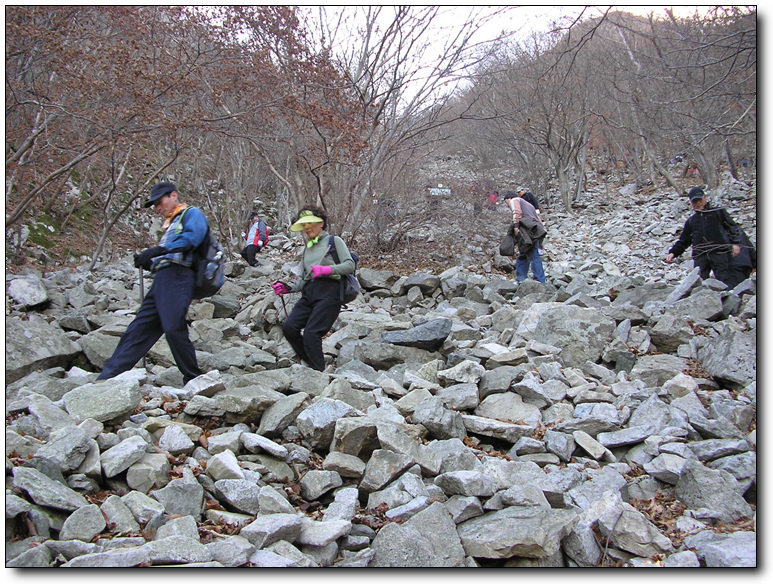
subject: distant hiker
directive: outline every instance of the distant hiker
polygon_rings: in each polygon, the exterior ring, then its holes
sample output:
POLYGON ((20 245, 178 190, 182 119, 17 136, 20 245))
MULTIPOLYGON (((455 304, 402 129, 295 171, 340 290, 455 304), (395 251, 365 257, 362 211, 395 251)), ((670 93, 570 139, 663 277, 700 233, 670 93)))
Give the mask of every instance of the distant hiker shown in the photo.
POLYGON ((497 205, 498 193, 494 192, 489 195, 487 205, 487 210, 492 211, 496 211, 497 209, 497 205))
POLYGON ((692 258, 695 266, 700 268, 700 277, 705 280, 710 277, 712 270, 716 279, 725 283, 729 288, 733 288, 749 276, 752 269, 752 263, 748 247, 742 247, 743 239, 742 231, 725 209, 712 207, 708 201, 706 195, 701 187, 694 187, 689 192, 688 197, 695 213, 687 219, 681 234, 664 260, 670 263, 692 245, 692 258))
POLYGON ((292 286, 278 280, 272 286, 276 295, 281 295, 293 292, 302 293, 282 327, 283 333, 298 357, 314 370, 322 371, 326 368, 321 338, 329 332, 341 312, 341 276, 355 272, 356 265, 343 239, 326 233, 328 218, 324 210, 313 206, 306 206, 300 212, 297 219, 289 229, 294 232, 304 232, 306 242, 301 265, 300 279, 292 286), (333 245, 340 263, 336 263, 330 252, 333 245))
POLYGON ((143 300, 135 318, 129 325, 120 340, 113 354, 107 362, 97 379, 109 379, 131 369, 153 346, 164 333, 172 354, 185 384, 203 373, 199 368, 194 347, 189 337, 186 315, 193 296, 194 282, 193 258, 194 250, 201 244, 209 228, 207 219, 197 207, 188 207, 180 201, 176 186, 169 182, 158 182, 151 190, 150 198, 144 203, 145 208, 154 207, 165 219, 162 227, 166 229, 157 247, 147 249, 134 255, 134 265, 148 270, 153 274, 153 284, 143 300))
POLYGON ((259 214, 254 211, 249 214, 250 227, 248 234, 242 233, 242 235, 248 244, 241 250, 240 254, 247 262, 251 266, 258 266, 259 263, 254 256, 261 251, 268 241, 268 232, 266 223, 260 219, 259 214))
POLYGON ((505 202, 512 212, 512 220, 515 227, 515 235, 519 253, 516 259, 516 278, 519 283, 527 278, 530 266, 534 278, 544 284, 545 280, 544 270, 537 243, 545 236, 546 231, 534 207, 527 201, 521 198, 513 191, 509 191, 504 195, 505 202))

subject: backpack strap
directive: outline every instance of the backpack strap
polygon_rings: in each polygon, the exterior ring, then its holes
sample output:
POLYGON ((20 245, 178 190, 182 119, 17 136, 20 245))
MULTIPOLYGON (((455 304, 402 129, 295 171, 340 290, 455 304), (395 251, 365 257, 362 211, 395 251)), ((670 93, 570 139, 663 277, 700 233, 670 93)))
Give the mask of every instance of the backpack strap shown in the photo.
POLYGON ((180 214, 180 219, 179 221, 176 225, 175 232, 177 234, 181 233, 183 230, 183 221, 185 214, 188 209, 187 206, 180 214))
MULTIPOLYGON (((211 229, 208 220, 207 223, 207 230, 200 244, 196 247, 192 249, 193 254, 202 257, 206 256, 207 249, 209 245, 211 234, 211 229)), ((181 213, 180 220, 177 225, 176 230, 177 234, 181 233, 184 227, 184 216, 188 209, 193 207, 186 207, 181 213)))
POLYGON ((335 235, 328 235, 328 246, 325 255, 330 254, 337 265, 340 261, 335 244, 335 235))
MULTIPOLYGON (((335 236, 329 233, 328 240, 328 246, 325 255, 330 254, 336 264, 340 264, 340 261, 335 244, 335 236)), ((344 278, 339 276, 340 284, 340 300, 342 305, 344 300, 344 278)))

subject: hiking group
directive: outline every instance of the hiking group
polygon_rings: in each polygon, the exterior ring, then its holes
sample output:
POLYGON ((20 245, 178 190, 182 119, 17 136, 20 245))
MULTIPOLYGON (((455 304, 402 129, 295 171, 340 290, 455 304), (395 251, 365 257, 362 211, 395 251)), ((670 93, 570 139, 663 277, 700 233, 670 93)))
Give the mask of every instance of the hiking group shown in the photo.
MULTIPOLYGON (((712 206, 703 188, 695 187, 688 192, 688 199, 694 212, 686 221, 679 237, 666 256, 664 261, 671 263, 692 246, 692 259, 695 267, 700 268, 700 277, 705 280, 713 273, 714 277, 732 289, 749 277, 757 265, 756 251, 745 232, 732 218, 725 208, 712 206)), ((524 189, 509 191, 503 197, 512 214, 512 223, 507 235, 514 240, 517 253, 515 269, 517 282, 521 282, 527 278, 530 269, 535 280, 545 283, 544 269, 541 258, 543 240, 547 234, 538 201, 532 193, 524 189)))
MULTIPOLYGON (((134 254, 134 266, 139 268, 141 284, 143 270, 148 270, 154 281, 147 295, 143 295, 137 315, 127 328, 97 379, 109 379, 133 368, 164 334, 185 384, 202 374, 188 330, 187 312, 192 300, 212 295, 223 285, 225 254, 211 234, 208 222, 201 210, 183 203, 175 185, 170 182, 159 182, 153 186, 144 207, 152 207, 163 217, 162 234, 158 245, 134 254)), ((302 207, 289 231, 303 234, 304 246, 296 281, 290 284, 280 281, 272 284, 273 292, 280 297, 292 293, 301 293, 282 326, 283 334, 300 361, 312 369, 322 372, 327 368, 321 340, 331 329, 346 302, 359 291, 354 275, 357 259, 340 237, 328 233, 329 218, 322 208, 310 205, 302 207)), ((665 258, 669 264, 691 246, 694 265, 700 268, 701 278, 706 279, 712 274, 731 289, 746 279, 756 267, 756 251, 741 227, 736 224, 725 209, 710 205, 704 190, 697 186, 687 194, 694 213, 687 219, 680 236, 665 258)), ((505 192, 504 199, 513 219, 500 249, 501 255, 515 255, 516 282, 523 282, 531 271, 534 279, 544 284, 546 280, 541 256, 547 231, 537 198, 526 189, 505 192)), ((249 231, 241 233, 247 244, 239 253, 250 266, 259 266, 256 256, 268 243, 269 229, 256 210, 249 215, 249 231)))
MULTIPOLYGON (((176 186, 170 182, 160 182, 153 186, 144 207, 152 207, 164 218, 162 226, 163 233, 157 246, 134 253, 134 267, 139 268, 141 283, 144 269, 153 276, 153 283, 147 295, 143 295, 137 315, 121 337, 117 346, 99 374, 98 379, 110 379, 134 367, 164 334, 185 384, 202 374, 189 334, 186 316, 191 302, 197 295, 202 280, 215 277, 208 268, 221 265, 202 257, 206 252, 201 251, 210 233, 208 221, 200 209, 183 204, 176 186), (198 272, 208 270, 206 275, 198 272)), ((304 232, 305 244, 298 280, 292 284, 277 281, 272 287, 277 296, 300 291, 300 296, 282 326, 283 334, 300 360, 312 369, 323 371, 326 365, 321 340, 332 328, 345 302, 344 285, 346 276, 355 273, 356 261, 343 240, 327 233, 328 217, 323 209, 306 205, 290 228, 291 232, 304 232)), ((269 234, 267 225, 255 210, 249 215, 250 228, 248 233, 241 233, 247 244, 239 253, 251 267, 260 265, 255 257, 268 243, 269 234)), ((222 272, 219 283, 204 295, 211 295, 222 283, 222 272)))

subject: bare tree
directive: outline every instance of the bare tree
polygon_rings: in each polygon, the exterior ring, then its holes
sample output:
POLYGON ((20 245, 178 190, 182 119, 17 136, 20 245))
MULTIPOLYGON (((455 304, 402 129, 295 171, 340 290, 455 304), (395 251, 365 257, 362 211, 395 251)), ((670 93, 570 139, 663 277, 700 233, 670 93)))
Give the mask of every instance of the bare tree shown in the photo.
POLYGON ((526 143, 543 154, 549 161, 557 179, 564 208, 570 211, 572 199, 572 178, 581 175, 581 154, 591 134, 593 121, 592 106, 596 93, 593 87, 593 77, 587 69, 587 61, 566 59, 568 39, 564 39, 557 44, 547 44, 544 36, 534 36, 530 39, 530 45, 517 45, 513 47, 513 56, 505 70, 507 82, 498 99, 509 113, 499 115, 498 120, 506 120, 513 136, 510 141, 519 157, 528 164, 527 150, 517 143, 526 143))
POLYGON ((475 119, 482 120, 483 137, 501 145, 522 178, 537 168, 542 157, 551 161, 551 173, 557 179, 565 207, 571 203, 570 179, 575 177, 574 200, 580 195, 586 163, 596 165, 605 173, 609 168, 632 173, 635 181, 641 184, 655 181, 655 171, 675 189, 680 185, 666 166, 676 153, 683 153, 699 167, 706 183, 717 185, 719 168, 724 161, 733 172, 733 150, 753 151, 756 116, 756 29, 754 8, 717 8, 689 19, 642 17, 611 11, 601 13, 584 10, 550 34, 532 37, 531 42, 507 45, 484 63, 467 98, 476 101, 475 119), (559 32, 559 40, 549 40, 559 32))
MULTIPOLYGON (((232 208, 241 216, 259 190, 275 190, 262 180, 245 181, 248 172, 271 177, 263 163, 236 167, 226 162, 233 172, 227 188, 210 192, 207 187, 223 175, 224 158, 200 152, 205 145, 221 153, 244 153, 244 145, 256 145, 277 168, 288 153, 275 148, 285 137, 297 135, 297 128, 310 120, 317 127, 339 127, 347 122, 342 107, 323 107, 307 88, 314 86, 317 98, 329 88, 335 69, 305 52, 291 7, 224 7, 219 10, 152 7, 9 7, 7 26, 6 124, 7 228, 20 221, 31 208, 46 209, 71 221, 73 207, 95 207, 102 218, 93 265, 111 230, 142 193, 139 189, 150 176, 189 178, 191 190, 202 196, 220 227, 229 230, 230 218, 222 210, 232 208), (223 205, 221 198, 237 186, 238 205, 223 205), (253 34, 249 43, 241 36, 248 24, 253 34), (73 202, 71 192, 82 194, 73 202)), ((302 141, 297 151, 305 155, 302 141)), ((332 94, 345 93, 334 87, 332 94)))
POLYGON ((665 162, 676 151, 695 161, 708 185, 716 184, 721 165, 733 170, 736 157, 756 154, 756 9, 719 7, 689 19, 650 19, 584 9, 550 33, 510 44, 477 41, 479 29, 506 11, 471 8, 446 25, 449 7, 354 7, 335 11, 322 7, 315 28, 300 8, 282 6, 159 7, 13 6, 6 11, 6 232, 45 213, 69 230, 90 218, 100 226, 85 233, 93 239, 92 266, 109 244, 112 230, 137 233, 130 227, 143 219, 130 213, 152 179, 178 180, 190 200, 204 208, 231 245, 237 242, 243 218, 257 198, 277 207, 277 226, 285 226, 302 203, 316 202, 328 208, 335 231, 395 248, 401 236, 431 218, 422 163, 441 152, 461 151, 482 161, 474 179, 460 179, 454 186, 474 194, 488 187, 487 169, 509 163, 518 182, 528 184, 550 202, 555 182, 567 210, 582 194, 585 169, 623 160, 638 182, 656 179, 655 171, 675 186, 665 162), (397 202, 386 210, 397 229, 383 234, 384 208, 380 201, 397 202))
POLYGON ((398 179, 399 175, 414 168, 427 142, 438 138, 429 131, 449 123, 447 113, 451 104, 452 90, 481 56, 484 45, 475 41, 475 33, 498 14, 474 9, 457 21, 452 29, 439 26, 445 13, 441 7, 392 7, 371 6, 343 9, 335 18, 322 8, 319 22, 322 27, 323 49, 337 58, 360 104, 361 120, 361 141, 368 146, 361 149, 352 164, 336 168, 337 198, 328 202, 333 215, 338 218, 340 226, 355 233, 373 218, 373 196, 400 198, 425 187, 398 179))
POLYGON ((718 170, 723 160, 729 159, 732 172, 731 142, 742 145, 744 138, 755 135, 756 109, 756 27, 753 10, 733 8, 728 11, 718 9, 687 19, 656 19, 651 15, 647 20, 616 12, 607 19, 606 31, 601 34, 611 46, 618 45, 619 49, 607 52, 604 58, 613 65, 603 70, 609 91, 607 104, 613 102, 627 109, 629 115, 620 117, 618 123, 638 134, 644 157, 677 190, 678 184, 660 161, 682 151, 698 165, 706 183, 714 187, 719 181, 718 170))

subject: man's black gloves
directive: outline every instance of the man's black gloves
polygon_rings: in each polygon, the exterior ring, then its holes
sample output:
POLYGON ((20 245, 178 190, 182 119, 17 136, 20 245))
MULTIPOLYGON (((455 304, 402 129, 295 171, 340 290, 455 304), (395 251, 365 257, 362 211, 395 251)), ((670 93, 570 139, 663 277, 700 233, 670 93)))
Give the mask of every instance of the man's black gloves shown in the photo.
POLYGON ((152 259, 163 254, 167 253, 167 250, 163 247, 160 246, 151 248, 141 251, 140 253, 134 254, 134 266, 138 268, 141 267, 145 269, 150 270, 152 266, 152 259))

